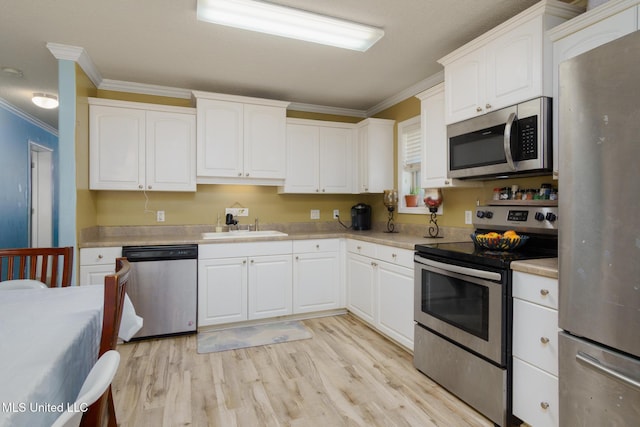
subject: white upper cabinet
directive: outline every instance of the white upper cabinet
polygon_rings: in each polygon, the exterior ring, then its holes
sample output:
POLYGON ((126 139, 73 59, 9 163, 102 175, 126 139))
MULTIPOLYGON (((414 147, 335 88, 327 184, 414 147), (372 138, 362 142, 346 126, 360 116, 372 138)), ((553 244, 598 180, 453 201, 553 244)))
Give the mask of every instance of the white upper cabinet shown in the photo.
POLYGON ((287 174, 284 187, 279 190, 285 193, 317 193, 322 194, 353 193, 353 156, 354 144, 353 140, 354 130, 352 124, 345 123, 298 119, 287 119, 287 174))
POLYGON ((286 174, 286 102, 202 92, 193 92, 197 105, 197 175, 199 183, 261 184, 272 185, 282 184, 286 174))
POLYGON ((178 107, 90 98, 90 189, 99 190, 191 191, 196 191, 195 171, 196 151, 196 125, 195 110, 191 108, 178 107))
POLYGON ((386 189, 394 189, 394 181, 393 172, 394 168, 393 137, 395 120, 369 118, 356 124, 358 148, 358 180, 357 193, 382 193, 386 189))
POLYGON ((447 177, 448 148, 445 120, 445 104, 444 83, 441 83, 415 96, 421 100, 421 132, 422 146, 421 187, 426 188, 438 188, 460 186, 481 186, 482 182, 453 179, 447 177))
POLYGON ((630 33, 639 30, 640 0, 621 0, 619 1, 610 1, 603 5, 593 9, 577 18, 556 27, 548 33, 553 45, 553 177, 558 180, 559 165, 558 161, 559 143, 559 95, 559 69, 562 62, 630 33))
POLYGON ((535 97, 552 95, 552 54, 551 45, 545 31, 579 14, 584 9, 554 0, 542 1, 448 55, 439 61, 445 68, 445 123, 450 124, 521 102, 535 97))

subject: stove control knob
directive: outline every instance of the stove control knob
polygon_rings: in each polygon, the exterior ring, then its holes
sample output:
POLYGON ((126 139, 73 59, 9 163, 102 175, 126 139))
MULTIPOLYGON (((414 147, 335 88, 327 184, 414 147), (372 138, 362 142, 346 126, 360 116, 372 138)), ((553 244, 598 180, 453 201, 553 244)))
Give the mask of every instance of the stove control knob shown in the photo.
POLYGON ((491 219, 493 216, 493 212, 491 211, 487 211, 485 212, 485 216, 487 219, 491 219))
POLYGON ((478 210, 476 214, 477 217, 480 218, 484 218, 485 216, 485 212, 480 210, 478 210))
POLYGON ((550 212, 548 212, 545 217, 547 221, 552 222, 556 221, 557 217, 554 213, 550 212))
POLYGON ((535 220, 539 221, 543 221, 545 220, 545 216, 544 213, 540 212, 536 212, 534 216, 535 220))

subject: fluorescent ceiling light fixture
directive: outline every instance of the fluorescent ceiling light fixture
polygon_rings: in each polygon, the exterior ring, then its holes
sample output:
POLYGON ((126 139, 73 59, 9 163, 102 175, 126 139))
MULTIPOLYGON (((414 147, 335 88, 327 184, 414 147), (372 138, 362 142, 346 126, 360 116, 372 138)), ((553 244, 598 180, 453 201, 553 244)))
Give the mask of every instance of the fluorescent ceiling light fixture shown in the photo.
POLYGON ((34 93, 33 95, 32 102, 39 107, 46 109, 52 109, 57 108, 59 104, 57 96, 49 94, 41 93, 34 93))
POLYGON ((382 29, 342 20, 305 11, 254 0, 197 0, 197 16, 199 20, 237 28, 259 32, 364 52, 383 37, 384 33, 382 29))

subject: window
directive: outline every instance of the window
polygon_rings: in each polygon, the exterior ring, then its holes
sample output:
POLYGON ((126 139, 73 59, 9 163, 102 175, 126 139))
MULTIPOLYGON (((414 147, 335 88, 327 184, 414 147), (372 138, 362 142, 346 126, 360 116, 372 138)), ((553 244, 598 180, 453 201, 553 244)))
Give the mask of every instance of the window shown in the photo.
POLYGON ((397 135, 398 146, 398 212, 403 213, 417 213, 422 214, 427 212, 424 202, 424 191, 421 187, 422 149, 421 134, 420 115, 399 123, 398 124, 398 137, 397 135), (416 207, 408 206, 404 196, 411 194, 417 195, 418 202, 416 207))

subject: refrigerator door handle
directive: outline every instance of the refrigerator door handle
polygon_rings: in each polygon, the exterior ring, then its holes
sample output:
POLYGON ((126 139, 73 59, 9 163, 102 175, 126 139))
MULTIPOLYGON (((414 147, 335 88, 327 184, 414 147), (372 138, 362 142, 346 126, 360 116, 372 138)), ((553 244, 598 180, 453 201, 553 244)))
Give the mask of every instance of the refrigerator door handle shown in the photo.
POLYGON ((517 169, 515 165, 513 160, 513 156, 511 150, 511 134, 513 126, 514 121, 518 119, 516 113, 512 112, 509 116, 507 122, 505 126, 504 137, 504 150, 505 156, 507 163, 511 169, 511 170, 515 171, 517 169))
POLYGON ((597 359, 579 350, 576 355, 576 360, 581 363, 593 369, 611 377, 639 391, 640 391, 640 381, 629 377, 615 370, 604 365, 597 359))

